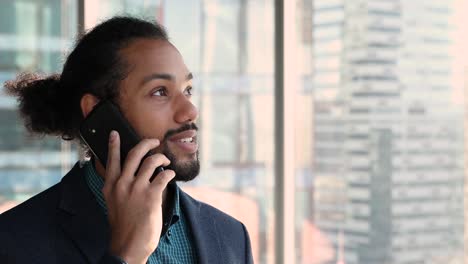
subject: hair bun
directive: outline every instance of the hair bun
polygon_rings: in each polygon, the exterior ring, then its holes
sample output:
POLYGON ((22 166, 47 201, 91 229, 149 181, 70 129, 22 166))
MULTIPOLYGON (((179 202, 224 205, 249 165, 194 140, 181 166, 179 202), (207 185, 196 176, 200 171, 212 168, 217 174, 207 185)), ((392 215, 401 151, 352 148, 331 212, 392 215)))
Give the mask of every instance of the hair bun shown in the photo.
POLYGON ((65 92, 63 88, 60 84, 60 74, 55 74, 44 78, 36 74, 27 73, 19 75, 14 81, 5 82, 5 86, 8 94, 16 96, 19 104, 19 110, 21 115, 24 119, 26 128, 31 132, 60 135, 64 138, 67 137, 70 125, 65 116, 67 113, 65 106, 67 103, 61 101, 67 97, 60 96, 65 92))

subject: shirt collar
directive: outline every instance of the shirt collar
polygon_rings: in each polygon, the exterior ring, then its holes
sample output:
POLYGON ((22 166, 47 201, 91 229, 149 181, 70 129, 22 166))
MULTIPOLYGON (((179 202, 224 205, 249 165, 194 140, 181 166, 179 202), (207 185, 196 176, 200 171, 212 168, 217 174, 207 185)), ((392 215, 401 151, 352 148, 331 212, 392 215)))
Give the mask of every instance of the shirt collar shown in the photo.
MULTIPOLYGON (((99 205, 103 210, 107 216, 107 207, 102 193, 102 189, 104 185, 104 180, 98 175, 92 162, 90 161, 84 164, 84 169, 86 181, 88 186, 92 192, 96 199, 99 205)), ((168 208, 168 212, 172 212, 172 214, 165 214, 164 220, 164 224, 162 230, 162 236, 166 232, 169 227, 174 224, 179 220, 180 216, 179 191, 178 186, 174 183, 170 183, 167 188, 168 201, 170 205, 168 208)))

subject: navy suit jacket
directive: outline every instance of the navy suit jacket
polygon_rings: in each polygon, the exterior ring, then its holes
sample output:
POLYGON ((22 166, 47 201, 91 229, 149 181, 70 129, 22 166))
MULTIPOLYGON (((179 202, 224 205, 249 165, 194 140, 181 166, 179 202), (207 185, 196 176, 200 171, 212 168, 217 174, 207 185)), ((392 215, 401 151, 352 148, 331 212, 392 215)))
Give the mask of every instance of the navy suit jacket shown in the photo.
MULTIPOLYGON (((112 263, 108 257, 109 231, 106 217, 102 211, 88 187, 78 162, 66 176, 57 184, 23 203, 0 215, 0 263, 61 263, 73 264, 78 263, 112 263)), ((181 208, 185 213, 192 232, 199 263, 253 263, 250 242, 247 230, 243 224, 215 208, 194 199, 181 190, 180 195, 181 208)))

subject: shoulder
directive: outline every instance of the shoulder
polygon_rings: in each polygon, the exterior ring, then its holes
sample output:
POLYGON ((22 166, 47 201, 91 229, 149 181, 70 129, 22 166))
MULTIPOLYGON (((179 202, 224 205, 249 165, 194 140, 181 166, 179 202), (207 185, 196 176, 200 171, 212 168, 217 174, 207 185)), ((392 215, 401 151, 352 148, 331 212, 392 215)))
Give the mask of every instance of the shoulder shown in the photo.
MULTIPOLYGON (((57 210, 61 205, 61 198, 65 192, 65 186, 77 186, 79 182, 79 177, 72 177, 74 176, 78 176, 78 163, 65 175, 60 182, 34 196, 0 215, 0 235, 13 234, 15 239, 20 239, 21 237, 34 238, 46 234, 57 227, 57 210)), ((77 197, 76 199, 81 199, 77 197)))
POLYGON ((0 215, 0 233, 11 233, 15 234, 15 237, 19 237, 18 234, 23 234, 29 237, 34 237, 50 231, 50 229, 57 226, 58 208, 62 206, 62 199, 63 195, 73 196, 75 200, 80 200, 82 197, 76 197, 81 191, 84 180, 81 180, 78 162, 62 179, 60 182, 54 185, 13 208, 0 215), (80 188, 73 193, 70 193, 70 190, 80 188), (67 190, 66 186, 70 187, 67 190))
POLYGON ((227 224, 242 224, 238 220, 226 213, 211 205, 194 198, 189 194, 185 192, 181 189, 179 189, 180 191, 181 200, 184 204, 185 205, 194 208, 199 211, 199 213, 209 214, 212 217, 217 220, 221 220, 227 224))
POLYGON ((59 195, 60 183, 55 185, 36 195, 22 203, 5 212, 0 215, 0 229, 8 229, 15 228, 17 226, 26 227, 31 225, 25 225, 28 224, 37 223, 40 219, 47 218, 51 216, 51 211, 55 210, 59 199, 59 195))
POLYGON ((199 215, 200 219, 205 223, 202 224, 208 224, 217 227, 218 231, 220 231, 228 236, 234 235, 237 237, 247 232, 242 222, 228 214, 213 206, 204 202, 198 200, 194 198, 185 192, 181 191, 181 197, 187 211, 194 212, 199 215))
POLYGON ((192 221, 192 228, 198 229, 193 233, 198 235, 200 240, 211 241, 206 243, 211 245, 213 250, 216 249, 218 255, 227 263, 253 263, 252 257, 250 240, 248 232, 243 223, 231 216, 209 204, 197 200, 184 192, 180 192, 181 204, 184 209, 184 213, 189 214, 188 218, 192 221))
POLYGON ((0 215, 0 258, 3 262, 9 256, 15 258, 10 260, 5 263, 18 263, 19 259, 28 258, 32 246, 33 244, 36 252, 43 251, 48 248, 51 240, 57 234, 56 215, 56 207, 58 202, 59 192, 59 184, 57 184, 13 208, 0 215))
POLYGON ((62 227, 74 212, 63 209, 74 201, 78 204, 83 202, 83 187, 85 181, 80 176, 79 170, 74 168, 64 176, 60 182, 13 208, 0 215, 0 262, 5 263, 4 259, 8 257, 12 258, 6 263, 29 263, 32 259, 39 258, 45 258, 47 263, 53 263, 52 259, 55 255, 58 246, 70 248, 71 242, 66 239, 66 234, 62 227), (68 201, 64 199, 64 196, 71 197, 68 201))

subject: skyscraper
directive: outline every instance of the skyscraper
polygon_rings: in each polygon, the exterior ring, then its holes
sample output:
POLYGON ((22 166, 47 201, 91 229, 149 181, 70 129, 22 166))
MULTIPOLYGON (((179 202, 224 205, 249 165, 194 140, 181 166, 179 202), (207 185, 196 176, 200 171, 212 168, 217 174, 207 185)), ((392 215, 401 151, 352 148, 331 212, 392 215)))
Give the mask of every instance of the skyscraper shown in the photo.
POLYGON ((374 264, 391 263, 441 263, 462 248, 463 230, 463 134, 462 109, 452 103, 452 93, 457 83, 453 82, 452 24, 453 1, 384 1, 380 0, 336 1, 314 0, 314 45, 315 145, 314 166, 315 192, 314 203, 316 224, 336 243, 337 231, 344 229, 345 250, 344 257, 346 263, 374 264))

